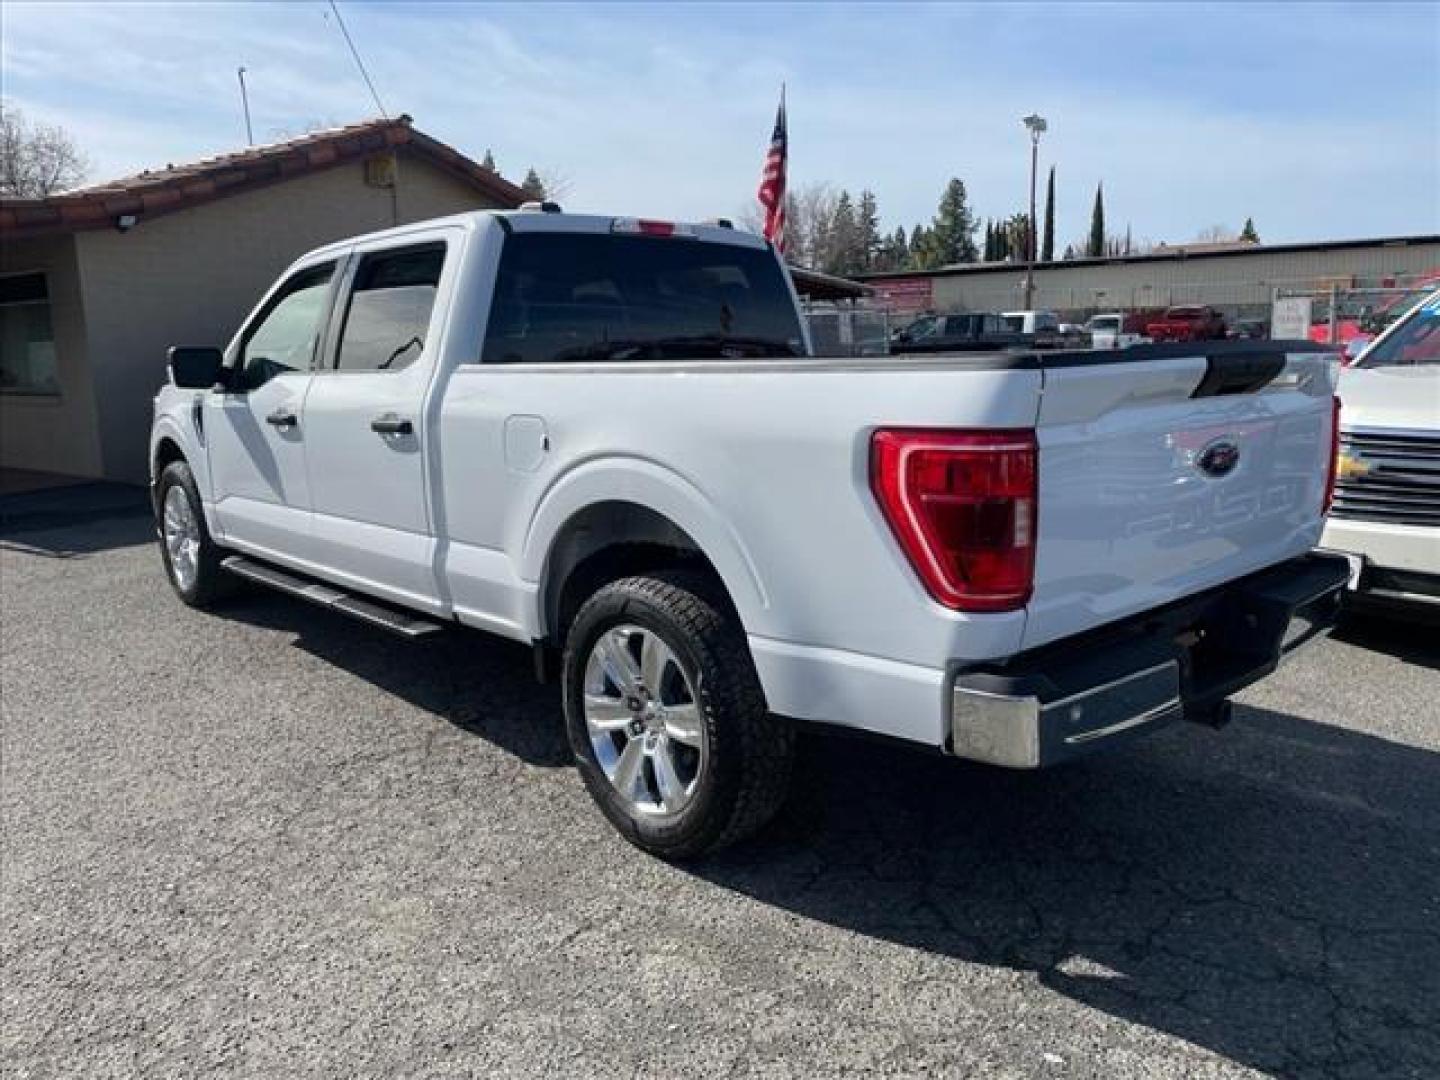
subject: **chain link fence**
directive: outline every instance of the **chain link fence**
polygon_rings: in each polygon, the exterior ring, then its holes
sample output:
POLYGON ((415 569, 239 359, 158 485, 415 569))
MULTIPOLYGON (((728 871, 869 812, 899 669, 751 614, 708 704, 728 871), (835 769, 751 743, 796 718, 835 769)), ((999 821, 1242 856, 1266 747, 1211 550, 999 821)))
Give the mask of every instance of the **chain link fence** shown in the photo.
POLYGON ((880 356, 889 354, 891 334, 891 314, 882 308, 848 302, 819 302, 803 301, 802 310, 807 321, 815 354, 825 356, 880 356))

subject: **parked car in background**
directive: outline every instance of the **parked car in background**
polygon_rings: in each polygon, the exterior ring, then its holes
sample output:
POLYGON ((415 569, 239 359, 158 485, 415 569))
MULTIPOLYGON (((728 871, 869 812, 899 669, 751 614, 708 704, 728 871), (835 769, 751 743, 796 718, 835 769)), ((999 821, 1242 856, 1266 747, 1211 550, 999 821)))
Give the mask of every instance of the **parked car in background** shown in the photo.
POLYGON ((1026 310, 1020 311, 1003 312, 1001 316, 1005 328, 1013 332, 1033 335, 1045 331, 1059 332, 1060 322, 1057 312, 1046 310, 1026 310))
POLYGON ((1229 330, 1227 336, 1232 339, 1251 340, 1264 340, 1270 336, 1270 330, 1269 321, 1262 319, 1247 319, 1237 321, 1229 330))
POLYGON ((1167 308, 1161 318, 1148 324, 1146 328, 1147 335, 1157 342, 1176 341, 1204 341, 1221 340, 1226 337, 1226 324, 1219 312, 1206 305, 1178 305, 1167 308))
POLYGON ((1114 312, 1092 315, 1085 324, 1084 329, 1089 335, 1091 347, 1102 350, 1120 349, 1151 342, 1150 338, 1145 335, 1143 317, 1135 313, 1114 312))
POLYGON ((1371 343, 1339 378, 1339 394, 1342 402, 1334 501, 1322 540, 1323 547, 1346 553, 1351 561, 1350 591, 1357 597, 1440 606, 1440 293, 1438 289, 1371 343))
POLYGON ((1088 348, 1088 339, 1079 328, 1066 329, 1062 324, 1057 313, 1049 310, 1025 310, 1005 312, 1000 316, 1006 329, 1012 332, 1026 335, 1036 348, 1088 348))
MULTIPOLYGON (((1322 528, 1335 416, 1331 357, 1306 345, 1279 354, 1269 343, 1216 343, 1184 356, 960 348, 954 355, 869 358, 815 356, 780 256, 762 238, 719 226, 566 214, 549 203, 529 210, 468 213, 338 242, 305 255, 282 274, 226 347, 176 347, 156 403, 149 447, 161 557, 172 588, 186 605, 211 607, 238 578, 262 584, 411 639, 478 628, 531 646, 538 672, 558 673, 570 747, 584 784, 607 819, 640 849, 669 858, 693 857, 751 834, 784 806, 798 727, 807 721, 891 737, 947 754, 1020 769, 1059 763, 1181 719, 1220 725, 1230 698, 1334 621, 1347 560, 1312 552, 1322 528)), ((484 707, 489 689, 462 668, 455 685, 484 707)), ((983 338, 996 317, 975 313, 965 318, 983 338)), ((177 655, 175 678, 202 659, 177 655)), ((203 663, 243 665, 245 657, 203 657, 203 663)))
POLYGON ((991 312, 962 312, 926 316, 911 323, 894 336, 891 349, 893 353, 922 353, 973 350, 1000 349, 1030 345, 1031 336, 1008 329, 998 314, 991 312))

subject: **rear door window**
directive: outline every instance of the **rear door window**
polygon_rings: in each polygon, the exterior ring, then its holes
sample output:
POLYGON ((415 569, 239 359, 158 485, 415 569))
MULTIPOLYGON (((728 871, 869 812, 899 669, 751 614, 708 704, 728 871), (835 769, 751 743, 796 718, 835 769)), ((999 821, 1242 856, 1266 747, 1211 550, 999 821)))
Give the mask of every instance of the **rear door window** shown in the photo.
POLYGON ((563 233, 517 233, 505 240, 483 353, 483 362, 501 364, 749 358, 804 355, 804 341, 791 293, 778 261, 769 250, 681 238, 563 233))
POLYGON ((414 363, 422 353, 445 256, 445 244, 433 243, 409 248, 366 254, 361 258, 350 294, 336 360, 337 371, 400 371, 414 363))

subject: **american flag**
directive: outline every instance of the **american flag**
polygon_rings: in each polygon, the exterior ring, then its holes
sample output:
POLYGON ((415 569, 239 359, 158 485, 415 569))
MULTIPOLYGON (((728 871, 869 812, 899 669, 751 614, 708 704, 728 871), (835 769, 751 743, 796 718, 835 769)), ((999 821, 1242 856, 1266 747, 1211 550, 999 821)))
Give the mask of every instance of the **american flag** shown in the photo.
POLYGON ((785 249, 785 207, 787 180, 788 144, 784 94, 783 89, 771 141, 762 171, 762 177, 757 194, 758 200, 765 211, 763 234, 782 254, 785 249))

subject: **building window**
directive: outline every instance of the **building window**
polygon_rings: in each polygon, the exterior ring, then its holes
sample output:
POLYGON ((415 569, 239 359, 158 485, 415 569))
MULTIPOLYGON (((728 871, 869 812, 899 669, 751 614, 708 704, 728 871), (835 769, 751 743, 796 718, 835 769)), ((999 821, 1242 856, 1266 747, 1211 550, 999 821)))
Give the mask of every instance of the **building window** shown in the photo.
POLYGON ((0 394, 58 395, 59 387, 47 281, 43 273, 0 276, 0 394))

